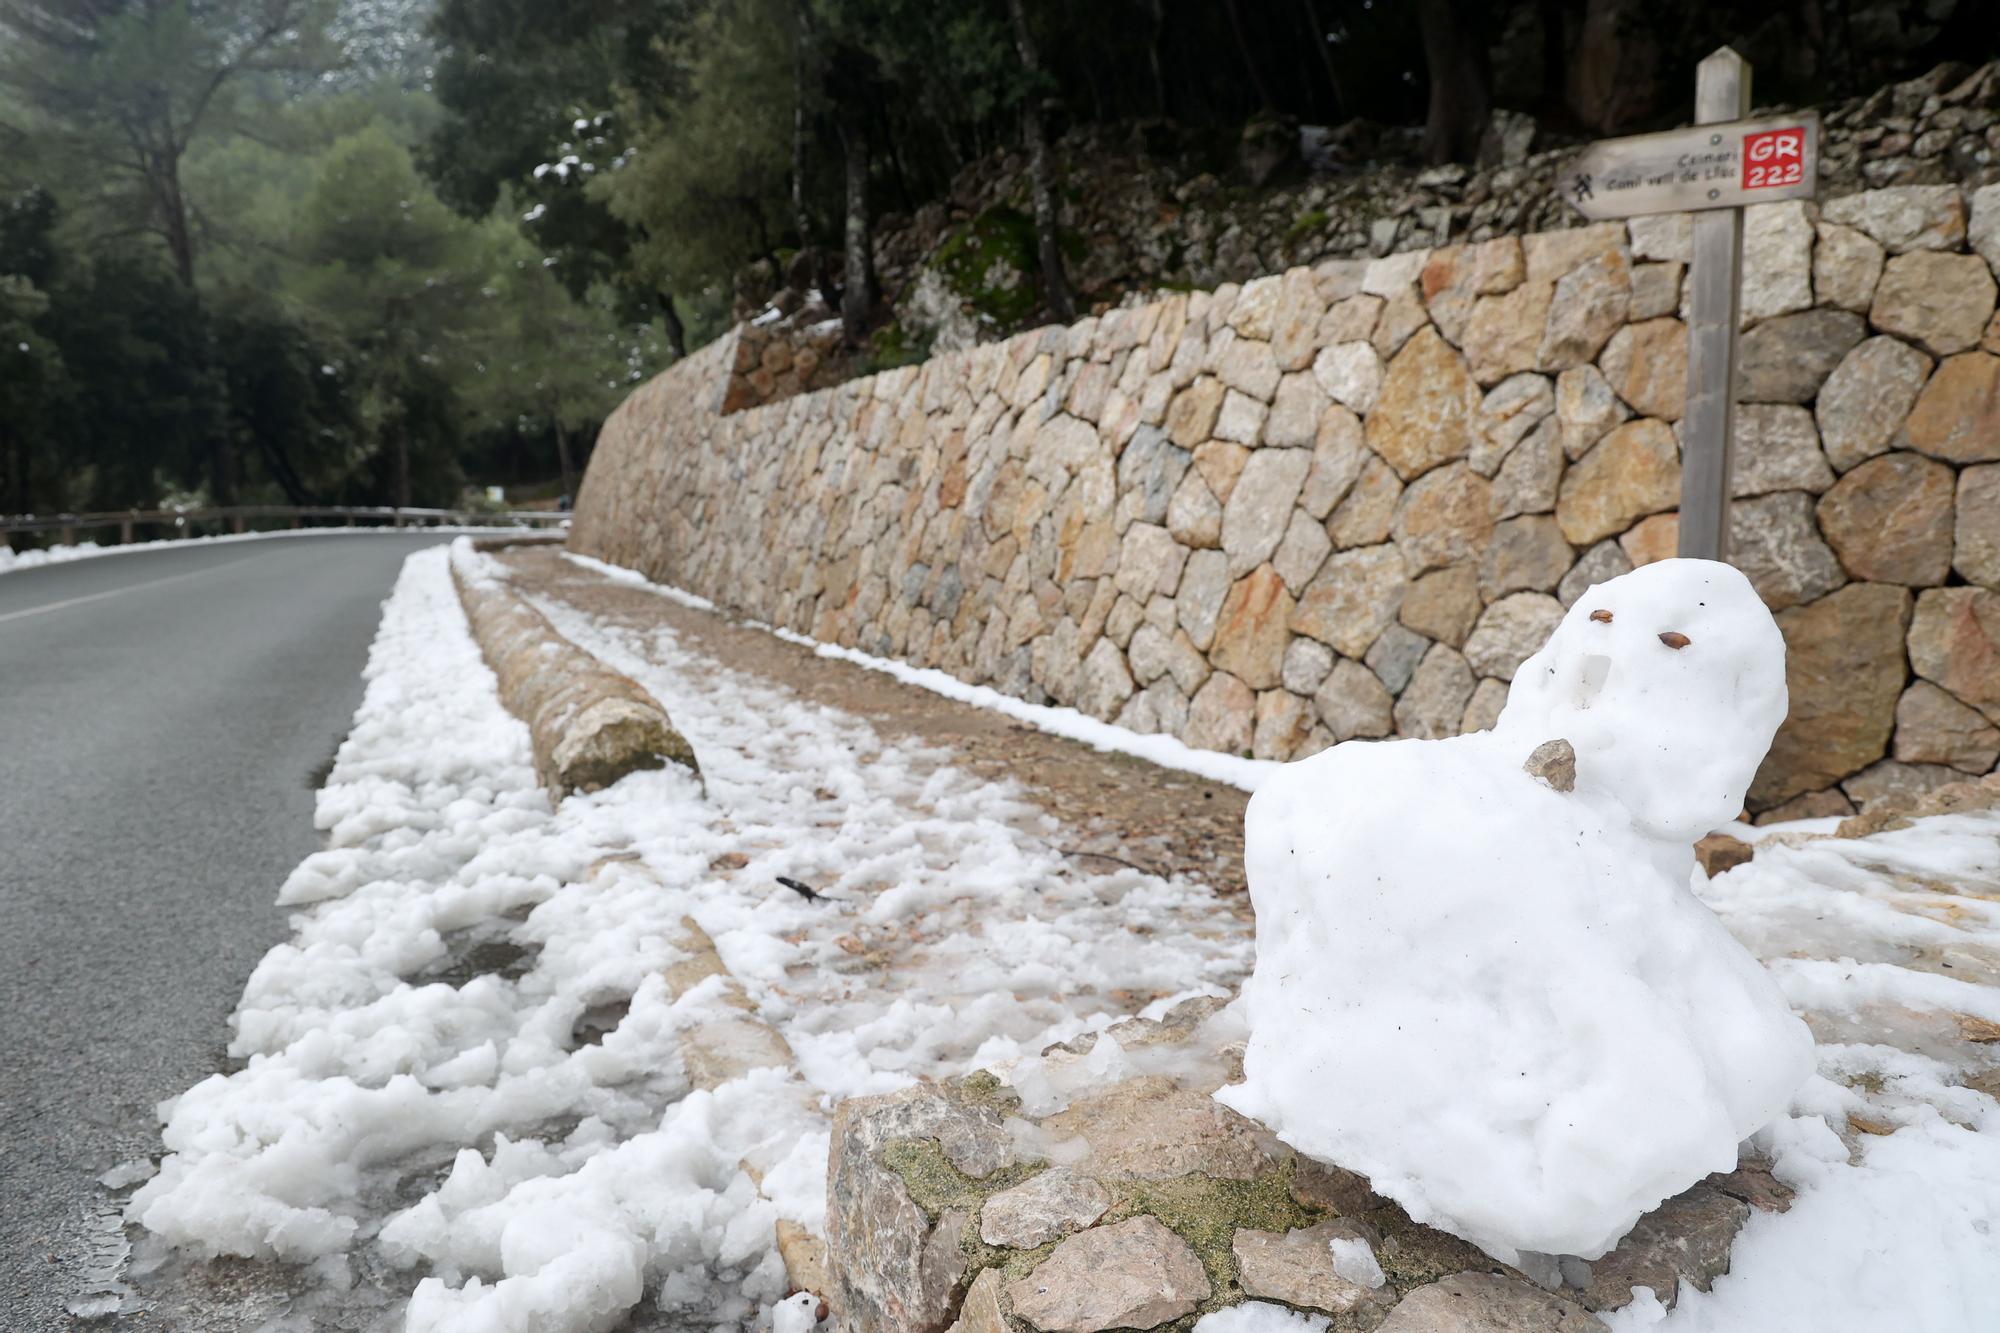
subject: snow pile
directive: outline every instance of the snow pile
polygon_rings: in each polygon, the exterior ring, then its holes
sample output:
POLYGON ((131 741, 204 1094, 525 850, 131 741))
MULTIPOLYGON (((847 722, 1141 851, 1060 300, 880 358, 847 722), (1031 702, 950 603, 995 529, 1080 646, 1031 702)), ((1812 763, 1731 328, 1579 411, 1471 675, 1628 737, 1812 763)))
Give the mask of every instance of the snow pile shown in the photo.
POLYGON ((667 1321, 748 1327, 769 1323, 785 1284, 772 1233, 777 1219, 822 1226, 830 1107, 837 1098, 970 1071, 1110 1024, 1143 996, 1232 988, 1249 964, 1247 928, 1203 887, 1128 870, 1087 874, 1059 852, 1063 832, 1011 789, 954 770, 940 749, 883 742, 867 725, 681 649, 669 634, 604 627, 562 605, 541 606, 564 632, 649 688, 702 750, 708 794, 678 769, 644 772, 553 809, 534 779, 526 729, 504 711, 464 623, 441 547, 408 560, 371 651, 365 698, 317 806, 330 845, 301 864, 283 887, 294 933, 255 969, 232 1022, 240 1071, 206 1080, 164 1107, 166 1160, 131 1202, 130 1217, 184 1249, 313 1264, 332 1284, 377 1282, 408 1303, 409 1330, 602 1330, 643 1302, 667 1321), (681 1057, 683 1035, 729 1010, 712 982, 674 998, 665 981, 687 916, 700 923, 758 1010, 792 1045, 798 1070, 765 1069, 710 1091, 691 1091, 681 1057), (782 874, 829 895, 812 903, 775 882, 782 874))
POLYGON ((1217 1094, 1306 1153, 1359 1171, 1418 1219, 1457 1233, 1509 1263, 1525 1252, 1601 1256, 1647 1211, 1708 1173, 1734 1167, 1739 1141, 1780 1115, 1812 1069, 1812 1039, 1764 970, 1689 891, 1693 838, 1732 819, 1786 708, 1781 636, 1744 576, 1725 565, 1675 559, 1648 566, 1591 590, 1519 673, 1495 730, 1447 740, 1344 744, 1286 768, 1251 799, 1245 862, 1257 918, 1257 966, 1243 997, 1251 1029, 1245 1083, 1217 1094), (1558 738, 1574 749, 1574 779, 1524 772, 1530 754, 1558 738))

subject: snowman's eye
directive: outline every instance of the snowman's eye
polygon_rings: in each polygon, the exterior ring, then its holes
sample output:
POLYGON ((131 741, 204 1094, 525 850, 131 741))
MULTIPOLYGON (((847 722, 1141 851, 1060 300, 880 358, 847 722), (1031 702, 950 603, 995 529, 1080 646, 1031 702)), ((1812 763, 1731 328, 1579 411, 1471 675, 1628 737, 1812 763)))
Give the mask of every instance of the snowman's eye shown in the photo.
POLYGON ((1671 649, 1678 650, 1688 646, 1691 641, 1687 636, 1676 631, 1668 631, 1662 633, 1658 636, 1660 641, 1671 649))
POLYGON ((1590 613, 1589 619, 1594 622, 1608 624, 1613 622, 1613 613, 1607 609, 1598 609, 1590 613))

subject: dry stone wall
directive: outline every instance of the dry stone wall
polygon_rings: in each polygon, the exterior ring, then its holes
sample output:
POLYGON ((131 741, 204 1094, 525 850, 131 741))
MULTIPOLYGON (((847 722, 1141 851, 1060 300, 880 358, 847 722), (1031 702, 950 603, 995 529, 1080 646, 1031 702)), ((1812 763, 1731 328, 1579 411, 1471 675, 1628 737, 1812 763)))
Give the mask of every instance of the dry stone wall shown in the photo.
MULTIPOLYGON (((1492 724, 1516 668, 1589 585, 1675 551, 1689 219, 1673 215, 1304 268, 1105 314, 743 411, 734 334, 638 390, 606 425, 578 502, 571 545, 797 631, 1212 749, 1290 760, 1351 737, 1443 736, 1492 724)), ((1829 814, 1992 770, 2000 753, 2000 187, 1903 186, 1749 210, 1732 537, 1736 556, 1785 630, 1793 711, 1751 793, 1756 810, 1829 814)))

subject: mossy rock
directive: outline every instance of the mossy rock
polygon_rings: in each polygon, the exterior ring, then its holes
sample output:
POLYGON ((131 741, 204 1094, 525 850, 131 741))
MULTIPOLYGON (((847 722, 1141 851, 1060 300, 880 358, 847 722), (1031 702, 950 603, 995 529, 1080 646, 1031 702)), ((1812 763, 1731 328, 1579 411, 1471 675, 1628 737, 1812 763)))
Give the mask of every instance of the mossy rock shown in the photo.
POLYGON ((978 315, 1005 329, 1014 329, 1026 321, 1042 304, 1036 276, 1037 246, 1033 222, 1025 213, 1010 207, 995 207, 981 213, 950 238, 937 252, 935 263, 953 291, 978 315))

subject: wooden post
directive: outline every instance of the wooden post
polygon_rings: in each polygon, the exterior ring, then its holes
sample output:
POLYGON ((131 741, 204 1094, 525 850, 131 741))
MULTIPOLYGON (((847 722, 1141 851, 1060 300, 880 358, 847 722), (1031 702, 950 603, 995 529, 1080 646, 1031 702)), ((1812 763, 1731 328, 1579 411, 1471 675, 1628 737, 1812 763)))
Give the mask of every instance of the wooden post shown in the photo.
MULTIPOLYGON (((1678 548, 1679 556, 1727 560, 1735 404, 1735 367, 1743 241, 1743 209, 1735 207, 1699 210, 1692 217, 1692 250, 1686 405, 1683 421, 1682 482, 1678 548)), ((1697 125, 1739 120, 1749 115, 1752 67, 1726 45, 1698 65, 1695 117, 1697 125)))
POLYGON ((130 517, 125 517, 120 524, 120 544, 132 544, 135 534, 134 520, 130 517))

